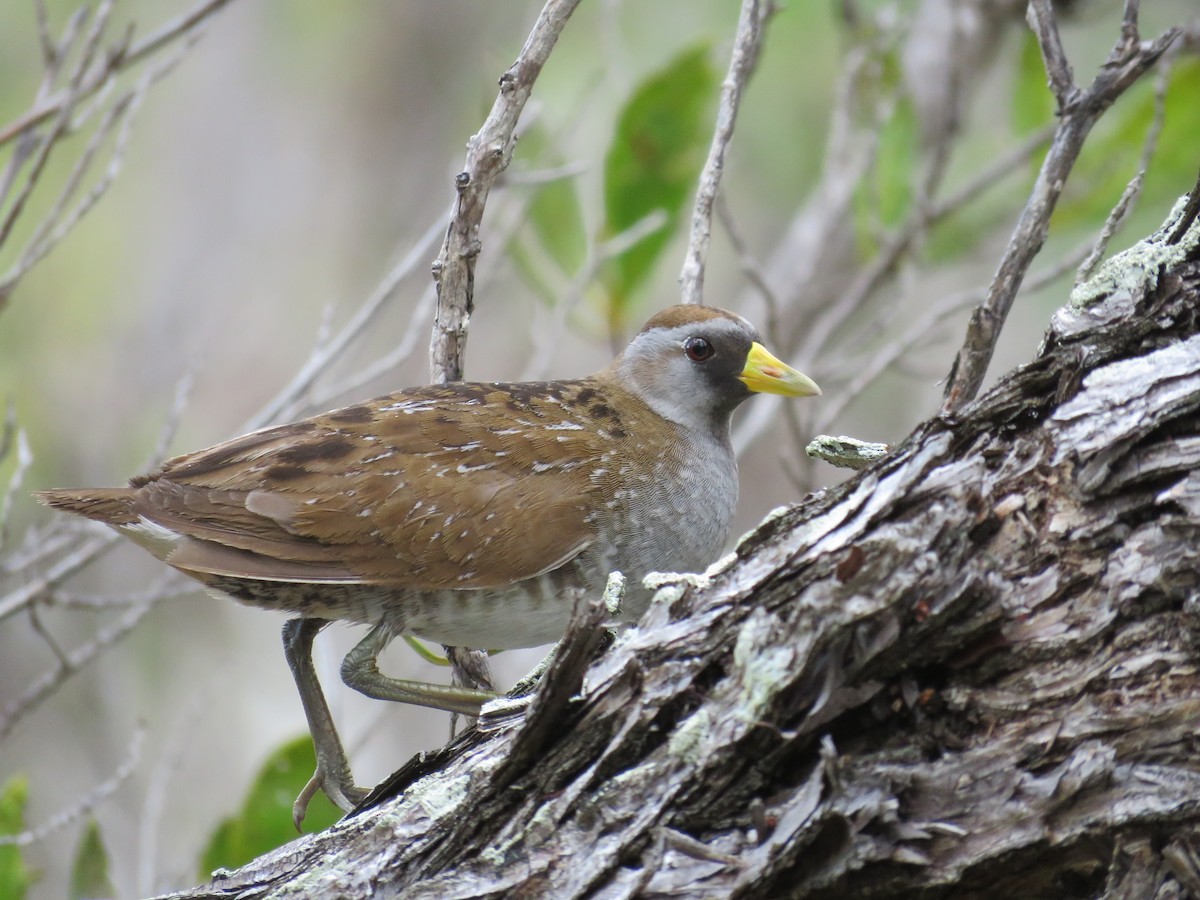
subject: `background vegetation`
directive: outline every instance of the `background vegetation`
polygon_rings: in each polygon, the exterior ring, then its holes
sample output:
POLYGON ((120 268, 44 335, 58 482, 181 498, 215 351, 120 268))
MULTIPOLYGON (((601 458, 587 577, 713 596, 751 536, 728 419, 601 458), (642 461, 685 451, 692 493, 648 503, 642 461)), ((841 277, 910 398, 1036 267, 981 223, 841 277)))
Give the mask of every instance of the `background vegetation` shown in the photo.
MULTIPOLYGON (((138 95, 137 121, 106 136, 82 189, 98 182, 116 154, 122 170, 96 206, 0 300, 0 388, 13 410, 0 484, 17 483, 1 514, 0 599, 25 590, 31 601, 0 620, 0 784, 0 830, 40 829, 19 859, 42 875, 32 894, 57 897, 69 890, 79 846, 106 847, 108 878, 124 896, 191 882, 221 820, 241 809, 257 771, 305 727, 278 641, 280 618, 211 599, 171 579, 138 549, 121 546, 52 591, 30 591, 53 563, 39 548, 67 551, 93 536, 36 508, 26 493, 36 487, 115 484, 148 466, 165 431, 171 453, 210 444, 250 426, 323 342, 345 325, 380 280, 411 253, 415 263, 365 331, 279 413, 291 415, 427 380, 432 298, 429 274, 466 140, 480 125, 540 3, 240 1, 220 11, 167 77, 138 95), (85 648, 100 635, 104 649, 78 671, 56 676, 57 656, 85 648), (56 683, 38 702, 9 716, 43 677, 56 683), (39 829, 80 804, 64 826, 39 829)), ((722 191, 733 232, 716 228, 704 299, 739 310, 767 330, 771 346, 826 387, 825 399, 792 421, 761 401, 741 422, 744 531, 772 507, 842 477, 805 461, 802 442, 819 430, 894 441, 934 410, 977 289, 986 286, 1035 175, 1055 109, 1020 3, 929 3, 793 3, 772 19, 762 61, 744 101, 722 191)), ((648 313, 676 301, 693 181, 705 154, 737 8, 714 0, 651 4, 608 1, 582 5, 537 84, 511 167, 487 209, 466 375, 489 380, 578 375, 599 368, 648 313)), ((1139 200, 1112 250, 1148 234, 1195 178, 1200 86, 1194 21, 1165 68, 1144 78, 1100 121, 1067 187, 1037 279, 1045 288, 1019 298, 991 371, 1025 361, 1113 205, 1140 167, 1147 171, 1139 200)), ((373 781, 446 736, 445 715, 375 704, 336 686, 337 663, 357 634, 344 628, 321 638, 318 658, 361 781, 373 781)), ((14 123, 36 106, 44 68, 33 2, 0 8, 0 123, 14 123)), ((54 208, 104 108, 56 147, 0 249, 0 278, 7 277, 54 208)), ((1120 5, 1096 0, 1064 9, 1063 37, 1079 83, 1086 84, 1114 44, 1120 5)), ((188 7, 131 0, 113 10, 103 45, 111 46, 132 22, 141 37, 188 7)), ((1149 37, 1196 14, 1191 0, 1160 0, 1142 11, 1142 33, 1149 37)), ((392 671, 438 680, 445 675, 397 647, 388 658, 392 671)), ((145 65, 121 72, 99 99, 109 105, 146 75, 145 65)), ((501 682, 518 677, 538 654, 503 654, 494 665, 501 682)), ((20 140, 8 135, 0 162, 28 177, 20 140)), ((47 1, 49 32, 60 35, 76 5, 47 1)), ((20 177, 0 205, 7 218, 20 191, 20 177)))

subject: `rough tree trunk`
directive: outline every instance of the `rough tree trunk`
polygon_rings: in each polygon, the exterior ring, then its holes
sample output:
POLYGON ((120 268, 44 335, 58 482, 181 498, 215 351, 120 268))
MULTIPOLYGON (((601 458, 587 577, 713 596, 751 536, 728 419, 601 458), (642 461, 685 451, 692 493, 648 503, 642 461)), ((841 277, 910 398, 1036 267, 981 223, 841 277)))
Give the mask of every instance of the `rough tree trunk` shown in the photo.
POLYGON ((1120 264, 1148 277, 1110 288, 1086 308, 1063 307, 1036 361, 1011 373, 955 421, 928 420, 885 459, 838 488, 821 492, 767 521, 717 571, 665 584, 645 622, 587 665, 600 641, 600 608, 578 611, 576 627, 529 709, 491 714, 445 749, 414 760, 377 791, 371 808, 197 889, 186 896, 621 897, 1200 897, 1200 271, 1194 244, 1199 225, 1189 234, 1192 259, 1120 264))

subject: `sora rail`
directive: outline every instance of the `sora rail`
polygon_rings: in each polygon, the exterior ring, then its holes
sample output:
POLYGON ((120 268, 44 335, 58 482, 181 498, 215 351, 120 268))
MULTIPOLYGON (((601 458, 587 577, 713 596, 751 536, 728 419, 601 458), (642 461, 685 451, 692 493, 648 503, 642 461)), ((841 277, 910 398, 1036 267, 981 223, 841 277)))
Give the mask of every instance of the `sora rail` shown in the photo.
POLYGON ((738 496, 737 468, 728 433, 733 410, 756 391, 803 398, 821 393, 815 383, 769 354, 753 326, 736 314, 710 307, 674 306, 652 317, 611 365, 588 378, 528 383, 457 383, 412 388, 296 422, 262 430, 173 459, 122 488, 43 491, 41 502, 107 524, 216 594, 295 616, 284 628, 285 651, 298 687, 317 751, 318 769, 295 809, 298 820, 317 787, 345 810, 360 798, 311 662, 311 640, 329 619, 372 626, 341 666, 344 682, 369 696, 473 714, 491 694, 391 678, 378 672, 376 657, 395 636, 406 633, 448 645, 494 649, 534 646, 561 638, 578 595, 602 589, 611 570, 628 577, 622 616, 635 620, 651 600, 640 581, 650 571, 701 571, 723 551, 738 496))

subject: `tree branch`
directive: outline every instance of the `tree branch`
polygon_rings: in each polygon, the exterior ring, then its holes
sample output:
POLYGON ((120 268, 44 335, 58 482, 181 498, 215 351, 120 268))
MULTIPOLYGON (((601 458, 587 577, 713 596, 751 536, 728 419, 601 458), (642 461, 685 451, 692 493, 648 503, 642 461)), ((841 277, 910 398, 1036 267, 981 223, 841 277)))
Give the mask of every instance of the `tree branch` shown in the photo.
POLYGON ((541 12, 516 61, 499 79, 500 90, 492 109, 479 132, 470 139, 464 168, 456 177, 457 198, 443 247, 432 267, 438 293, 437 311, 431 339, 431 376, 434 384, 462 379, 468 321, 473 310, 473 285, 476 260, 481 248, 479 230, 488 195, 493 184, 509 163, 514 146, 513 133, 535 82, 567 21, 581 0, 549 0, 541 12))
MULTIPOLYGON (((166 45, 195 32, 197 28, 227 4, 231 0, 205 0, 189 12, 163 25, 160 29, 141 41, 125 47, 121 52, 107 54, 104 66, 93 71, 85 80, 37 104, 35 108, 17 120, 0 129, 0 146, 45 122, 98 90, 112 77, 152 56, 166 45)), ((57 62, 61 60, 64 51, 61 47, 51 56, 44 51, 44 56, 57 62)), ((43 21, 39 12, 39 24, 43 21)))
POLYGON ((692 219, 689 243, 680 277, 682 303, 699 304, 703 302, 704 272, 711 235, 713 208, 719 188, 727 150, 732 140, 737 115, 744 87, 755 70, 764 40, 767 23, 776 10, 774 0, 743 0, 728 71, 722 85, 716 124, 708 156, 701 173, 692 219))
POLYGON ((1120 38, 1086 92, 1076 87, 1062 46, 1050 0, 1030 0, 1029 21, 1039 41, 1048 78, 1059 107, 1059 122, 1030 198, 1021 215, 983 303, 972 314, 965 338, 949 374, 942 407, 943 415, 953 415, 975 398, 982 384, 1001 331, 1026 271, 1045 241, 1052 214, 1089 131, 1103 112, 1131 85, 1158 60, 1181 31, 1173 27, 1152 42, 1142 43, 1137 38, 1137 0, 1128 0, 1120 38))

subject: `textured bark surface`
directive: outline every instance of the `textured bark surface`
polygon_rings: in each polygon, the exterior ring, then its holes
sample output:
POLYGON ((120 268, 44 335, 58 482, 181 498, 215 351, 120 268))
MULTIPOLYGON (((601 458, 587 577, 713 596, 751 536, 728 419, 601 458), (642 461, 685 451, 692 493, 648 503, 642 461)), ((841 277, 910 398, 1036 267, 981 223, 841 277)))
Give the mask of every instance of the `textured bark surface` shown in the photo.
POLYGON ((666 582, 644 622, 596 657, 602 609, 586 609, 529 709, 493 712, 447 748, 413 761, 375 793, 374 806, 186 895, 190 896, 619 897, 1200 897, 1200 268, 1193 253, 1158 276, 1113 289, 1084 309, 1063 308, 1035 362, 1012 372, 956 419, 927 421, 878 465, 771 518, 707 576, 666 582))

